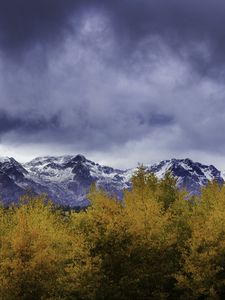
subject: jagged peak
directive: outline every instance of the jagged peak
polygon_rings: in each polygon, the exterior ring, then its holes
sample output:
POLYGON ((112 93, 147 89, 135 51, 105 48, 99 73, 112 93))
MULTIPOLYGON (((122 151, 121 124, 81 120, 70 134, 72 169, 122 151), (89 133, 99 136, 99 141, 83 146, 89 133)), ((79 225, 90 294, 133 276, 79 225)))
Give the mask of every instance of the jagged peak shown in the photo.
POLYGON ((6 156, 2 156, 1 158, 0 156, 0 163, 12 162, 10 161, 14 160, 15 162, 14 158, 6 156))
POLYGON ((78 154, 72 158, 72 161, 77 162, 86 162, 87 160, 85 156, 80 154, 78 154))
POLYGON ((39 156, 35 158, 28 162, 27 163, 43 162, 48 161, 62 161, 64 160, 85 161, 87 160, 85 156, 81 154, 76 154, 78 155, 70 155, 54 156, 39 156))
MULTIPOLYGON (((60 203, 65 203, 71 205, 78 202, 78 199, 85 199, 85 194, 91 183, 95 182, 97 186, 102 187, 110 193, 116 191, 122 200, 122 191, 126 188, 131 188, 131 179, 133 174, 136 169, 120 170, 107 166, 102 165, 88 159, 82 154, 76 155, 52 156, 43 156, 37 157, 26 164, 20 164, 12 158, 8 157, 4 157, 0 158, 0 171, 9 176, 13 179, 15 183, 24 188, 31 185, 37 193, 47 191, 51 197, 60 203), (16 171, 25 175, 21 177, 16 171)), ((189 158, 179 159, 173 158, 164 160, 152 165, 145 165, 146 169, 155 174, 160 180, 164 177, 167 171, 170 171, 177 180, 177 184, 179 188, 185 187, 191 194, 196 194, 200 191, 201 187, 207 184, 209 180, 216 180, 220 183, 224 182, 219 171, 212 165, 207 166, 194 161, 189 158)))
POLYGON ((9 165, 13 165, 17 167, 20 166, 18 167, 22 167, 22 165, 16 160, 12 157, 2 156, 4 157, 0 157, 0 164, 5 165, 5 164, 9 165))
POLYGON ((37 157, 26 163, 28 165, 33 165, 42 163, 55 162, 62 163, 66 161, 68 161, 74 157, 71 155, 65 155, 63 156, 41 156, 37 157))
POLYGON ((172 159, 163 160, 153 164, 152 166, 159 165, 159 164, 163 165, 168 164, 182 164, 180 163, 186 164, 190 166, 193 165, 197 165, 203 167, 211 167, 216 168, 212 165, 206 165, 195 161, 189 158, 170 158, 172 159))

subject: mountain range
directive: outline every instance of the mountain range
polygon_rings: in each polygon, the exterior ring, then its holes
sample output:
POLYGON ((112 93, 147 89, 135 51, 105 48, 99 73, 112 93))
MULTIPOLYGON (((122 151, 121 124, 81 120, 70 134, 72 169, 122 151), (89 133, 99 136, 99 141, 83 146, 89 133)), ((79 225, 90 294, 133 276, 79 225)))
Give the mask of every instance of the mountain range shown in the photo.
MULTIPOLYGON (((101 165, 90 160, 79 154, 75 156, 70 155, 57 157, 53 156, 39 157, 34 159, 27 163, 20 163, 13 158, 5 157, 0 158, 0 196, 5 206, 13 202, 17 203, 20 197, 31 190, 36 194, 46 193, 54 202, 62 206, 75 207, 86 207, 89 203, 86 197, 92 183, 96 183, 96 186, 102 188, 110 194, 116 194, 119 199, 123 199, 123 189, 131 189, 131 178, 137 168, 123 170, 101 165)), ((212 180, 216 180, 219 184, 224 184, 224 179, 220 171, 212 165, 208 166, 197 162, 194 162, 190 159, 170 159, 151 165, 146 165, 145 168, 156 175, 160 180, 168 170, 176 179, 178 188, 186 188, 188 192, 192 195, 198 194, 203 186, 212 180)))

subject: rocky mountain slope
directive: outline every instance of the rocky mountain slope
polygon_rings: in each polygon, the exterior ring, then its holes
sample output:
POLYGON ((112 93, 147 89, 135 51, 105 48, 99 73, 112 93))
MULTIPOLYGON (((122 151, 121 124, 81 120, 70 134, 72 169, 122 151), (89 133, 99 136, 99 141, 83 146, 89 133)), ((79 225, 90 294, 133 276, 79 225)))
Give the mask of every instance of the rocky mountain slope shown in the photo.
POLYGON ((189 193, 194 195, 199 193, 202 186, 206 186, 209 181, 216 180, 218 183, 223 184, 225 179, 221 176, 221 172, 212 165, 207 166, 197 162, 193 162, 192 160, 188 159, 172 159, 170 160, 166 160, 148 167, 149 171, 154 173, 158 178, 162 178, 168 170, 177 180, 177 186, 180 188, 186 188, 189 193))
MULTIPOLYGON (((124 189, 131 188, 131 178, 136 169, 121 170, 101 165, 87 159, 82 155, 68 156, 54 157, 52 156, 36 158, 28 163, 21 164, 11 157, 0 158, 0 195, 6 205, 12 202, 17 202, 20 196, 27 192, 27 190, 32 190, 35 194, 46 193, 57 203, 64 206, 77 207, 82 207, 88 205, 88 201, 86 197, 92 183, 96 183, 97 186, 103 188, 109 193, 116 194, 119 199, 122 199, 124 189)), ((177 180, 177 184, 179 188, 185 187, 191 195, 199 193, 201 187, 207 184, 209 180, 215 180, 220 183, 224 182, 220 172, 213 165, 208 166, 197 163, 189 159, 180 160, 176 159, 171 159, 152 165, 145 166, 149 171, 154 173, 159 178, 163 178, 166 172, 170 171, 177 180)))

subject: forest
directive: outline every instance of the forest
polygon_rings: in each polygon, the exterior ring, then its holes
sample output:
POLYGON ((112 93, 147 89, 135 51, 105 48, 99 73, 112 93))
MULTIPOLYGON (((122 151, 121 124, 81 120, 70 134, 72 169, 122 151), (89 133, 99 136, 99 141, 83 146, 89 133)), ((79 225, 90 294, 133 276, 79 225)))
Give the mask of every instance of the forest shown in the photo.
POLYGON ((18 204, 7 208, 0 206, 0 300, 105 300, 179 299, 225 299, 225 185, 219 185, 215 182, 211 182, 202 190, 200 195, 190 197, 185 190, 179 191, 176 186, 176 181, 168 172, 164 179, 160 180, 140 166, 132 179, 132 191, 125 190, 123 203, 93 186, 88 196, 91 202, 89 207, 79 212, 72 210, 66 211, 55 205, 45 195, 35 196, 31 194, 24 196, 18 204))

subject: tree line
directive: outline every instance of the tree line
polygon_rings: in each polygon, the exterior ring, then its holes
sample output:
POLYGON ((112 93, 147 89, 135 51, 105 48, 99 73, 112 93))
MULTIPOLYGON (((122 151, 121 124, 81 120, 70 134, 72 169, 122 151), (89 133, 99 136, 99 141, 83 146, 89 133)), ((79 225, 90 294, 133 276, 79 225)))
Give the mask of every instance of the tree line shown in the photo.
POLYGON ((88 196, 92 204, 85 210, 79 212, 73 211, 64 211, 57 207, 43 195, 39 196, 28 195, 23 197, 19 205, 0 209, 0 300, 95 300, 176 299, 225 299, 225 186, 212 181, 204 188, 199 196, 189 198, 186 191, 177 189, 175 179, 168 174, 161 181, 140 166, 132 179, 132 191, 124 190, 124 201, 120 202, 93 186, 88 196))

